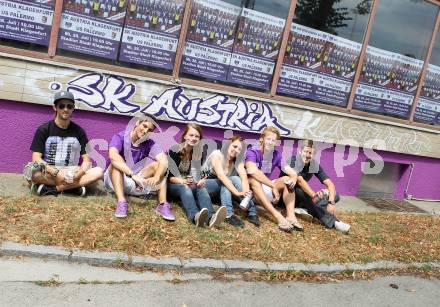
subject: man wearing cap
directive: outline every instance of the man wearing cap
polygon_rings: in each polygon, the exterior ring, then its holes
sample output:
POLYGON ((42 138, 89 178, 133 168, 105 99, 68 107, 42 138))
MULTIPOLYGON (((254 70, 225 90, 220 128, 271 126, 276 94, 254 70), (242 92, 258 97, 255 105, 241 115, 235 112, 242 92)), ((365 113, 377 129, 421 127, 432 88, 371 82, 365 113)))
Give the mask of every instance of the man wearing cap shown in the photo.
POLYGON ((144 116, 139 118, 133 118, 129 123, 125 131, 122 131, 112 137, 109 147, 109 154, 110 164, 104 175, 104 185, 106 189, 114 192, 117 200, 115 216, 121 218, 126 217, 128 213, 128 203, 126 197, 127 195, 144 196, 157 189, 158 203, 155 212, 166 220, 174 222, 175 218, 171 206, 166 199, 167 195, 165 175, 168 168, 168 159, 162 149, 150 136, 157 126, 155 119, 151 116, 144 116))
POLYGON ((32 163, 28 164, 25 169, 25 177, 38 185, 37 194, 41 196, 46 195, 57 195, 64 191, 81 196, 85 196, 86 192, 86 186, 97 181, 103 177, 103 170, 98 167, 91 168, 91 160, 89 156, 86 152, 86 147, 88 140, 85 131, 71 120, 75 105, 74 97, 72 93, 65 91, 55 93, 53 104, 54 103, 55 118, 39 127, 35 134, 30 148, 32 151, 32 163), (80 158, 82 158, 82 164, 79 165, 80 158))

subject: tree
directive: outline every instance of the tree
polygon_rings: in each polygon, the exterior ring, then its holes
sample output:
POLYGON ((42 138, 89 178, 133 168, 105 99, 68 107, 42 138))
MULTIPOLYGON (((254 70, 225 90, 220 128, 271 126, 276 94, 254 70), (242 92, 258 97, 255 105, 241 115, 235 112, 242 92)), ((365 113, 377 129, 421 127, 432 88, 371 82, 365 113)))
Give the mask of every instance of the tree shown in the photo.
POLYGON ((359 14, 361 15, 370 13, 371 4, 372 0, 363 0, 351 11, 346 7, 337 7, 341 0, 299 0, 296 9, 296 17, 294 18, 294 22, 309 27, 329 33, 337 35, 337 28, 348 26, 346 22, 353 19, 349 14, 359 14))

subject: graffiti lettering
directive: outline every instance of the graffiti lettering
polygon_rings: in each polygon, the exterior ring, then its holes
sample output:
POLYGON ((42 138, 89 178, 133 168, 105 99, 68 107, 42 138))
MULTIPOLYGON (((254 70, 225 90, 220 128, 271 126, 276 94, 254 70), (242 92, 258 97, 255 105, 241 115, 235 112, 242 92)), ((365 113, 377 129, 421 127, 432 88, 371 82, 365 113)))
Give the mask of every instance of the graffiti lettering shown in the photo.
POLYGON ((173 88, 164 91, 161 95, 152 97, 150 102, 141 112, 145 114, 150 114, 156 116, 165 115, 170 119, 181 121, 191 121, 223 128, 240 129, 240 130, 258 132, 268 126, 274 126, 278 128, 282 135, 290 135, 291 131, 281 125, 273 114, 272 110, 268 104, 255 102, 248 104, 245 99, 241 98, 237 99, 236 103, 230 102, 228 96, 220 95, 215 95, 205 99, 198 98, 190 99, 184 93, 182 88, 173 88))
POLYGON ((94 73, 90 73, 81 76, 69 82, 68 85, 67 90, 73 93, 76 99, 93 108, 99 108, 108 111, 112 111, 116 110, 121 113, 132 113, 138 111, 140 107, 127 101, 127 100, 135 94, 135 86, 132 84, 125 84, 125 82, 122 78, 114 76, 105 77, 102 75, 94 73), (102 90, 99 86, 104 83, 102 90))

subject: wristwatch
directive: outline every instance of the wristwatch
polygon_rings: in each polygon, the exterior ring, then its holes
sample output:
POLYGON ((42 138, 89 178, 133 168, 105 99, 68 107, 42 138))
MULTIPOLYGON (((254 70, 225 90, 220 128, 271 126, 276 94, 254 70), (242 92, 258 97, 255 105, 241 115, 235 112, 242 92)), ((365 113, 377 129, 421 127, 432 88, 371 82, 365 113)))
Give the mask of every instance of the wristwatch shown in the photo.
POLYGON ((335 205, 335 201, 329 201, 329 204, 334 205, 335 205))
POLYGON ((58 169, 56 169, 53 174, 53 178, 54 176, 56 178, 60 170, 58 169))

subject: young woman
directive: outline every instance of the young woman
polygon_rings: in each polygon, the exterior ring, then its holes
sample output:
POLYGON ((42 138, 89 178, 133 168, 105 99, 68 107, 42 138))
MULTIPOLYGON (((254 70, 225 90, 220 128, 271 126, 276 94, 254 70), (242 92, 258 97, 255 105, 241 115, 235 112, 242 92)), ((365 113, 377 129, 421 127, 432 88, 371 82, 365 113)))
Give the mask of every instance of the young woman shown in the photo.
POLYGON ((170 197, 181 201, 188 219, 198 227, 202 227, 207 224, 211 227, 215 227, 219 226, 226 216, 226 208, 222 206, 215 212, 208 192, 205 187, 206 179, 203 178, 197 181, 201 163, 202 157, 201 153, 202 149, 200 142, 202 138, 202 131, 201 127, 195 124, 188 124, 185 129, 181 140, 181 144, 171 147, 169 151, 169 177, 168 190, 170 197))
MULTIPOLYGON (((246 196, 251 197, 252 193, 249 188, 249 184, 246 171, 244 165, 243 158, 240 154, 243 148, 242 138, 238 136, 234 136, 223 146, 222 150, 215 150, 209 155, 202 168, 202 174, 207 179, 205 185, 211 196, 216 197, 220 196, 221 205, 226 207, 227 213, 225 221, 234 226, 243 228, 244 224, 240 218, 234 215, 232 199, 234 197, 240 200, 246 196)), ((247 215, 247 220, 258 227, 260 224, 257 214, 256 206, 251 199, 248 204, 247 215)))

